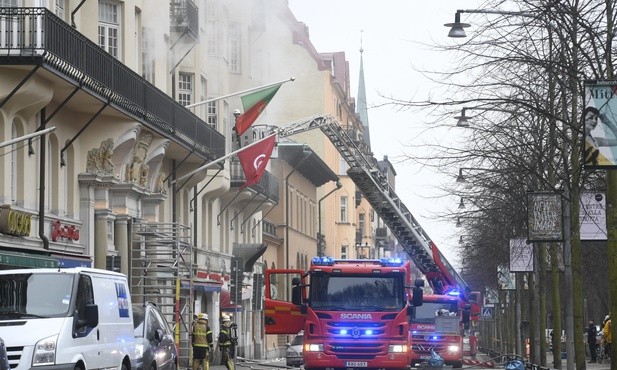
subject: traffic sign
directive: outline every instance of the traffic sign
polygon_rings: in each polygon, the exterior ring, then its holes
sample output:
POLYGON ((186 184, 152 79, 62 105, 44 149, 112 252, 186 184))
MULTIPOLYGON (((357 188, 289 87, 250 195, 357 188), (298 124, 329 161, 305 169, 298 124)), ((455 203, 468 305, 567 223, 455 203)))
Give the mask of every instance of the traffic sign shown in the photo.
POLYGON ((482 310, 481 314, 482 318, 487 319, 488 319, 492 318, 493 308, 494 307, 483 307, 482 310))

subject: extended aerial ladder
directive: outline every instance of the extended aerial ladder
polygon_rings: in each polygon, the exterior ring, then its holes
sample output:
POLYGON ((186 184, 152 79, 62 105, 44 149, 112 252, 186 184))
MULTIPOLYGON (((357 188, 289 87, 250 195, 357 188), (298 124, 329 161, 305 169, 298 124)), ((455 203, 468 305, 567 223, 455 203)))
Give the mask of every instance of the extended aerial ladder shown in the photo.
POLYGON ((348 174, 377 213, 382 219, 418 268, 426 277, 435 294, 443 294, 455 290, 459 292, 465 301, 469 301, 470 288, 450 264, 403 203, 380 170, 375 159, 371 157, 367 157, 345 129, 330 115, 312 117, 291 123, 279 129, 279 136, 290 136, 314 129, 319 128, 330 140, 349 166, 348 174))

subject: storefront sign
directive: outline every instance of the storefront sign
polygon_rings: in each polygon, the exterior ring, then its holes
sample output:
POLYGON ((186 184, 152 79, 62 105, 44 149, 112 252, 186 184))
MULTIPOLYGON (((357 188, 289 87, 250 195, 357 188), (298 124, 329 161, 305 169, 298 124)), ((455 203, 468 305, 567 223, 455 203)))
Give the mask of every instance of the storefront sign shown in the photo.
POLYGON ((29 236, 31 231, 31 225, 32 215, 21 211, 11 209, 10 206, 3 206, 0 212, 0 233, 18 236, 29 236))
POLYGON ((78 241, 80 236, 79 231, 74 225, 63 225, 59 220, 55 220, 51 225, 52 226, 51 237, 52 241, 56 242, 60 239, 67 241, 78 241))

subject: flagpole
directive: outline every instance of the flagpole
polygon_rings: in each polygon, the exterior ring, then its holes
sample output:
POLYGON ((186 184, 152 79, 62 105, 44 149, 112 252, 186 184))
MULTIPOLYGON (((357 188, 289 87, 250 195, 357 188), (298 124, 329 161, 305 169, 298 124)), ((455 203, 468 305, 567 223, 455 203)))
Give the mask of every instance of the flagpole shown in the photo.
POLYGON ((295 77, 291 77, 288 79, 277 82, 264 85, 237 92, 222 96, 199 102, 183 106, 188 109, 201 105, 216 101, 230 97, 247 93, 254 91, 289 82, 295 81, 295 77))
POLYGON ((223 161, 232 156, 246 149, 256 145, 260 143, 265 140, 277 135, 276 132, 262 139, 249 144, 241 148, 215 160, 204 165, 172 181, 169 183, 173 184, 191 176, 196 173, 203 170, 208 168, 223 161))

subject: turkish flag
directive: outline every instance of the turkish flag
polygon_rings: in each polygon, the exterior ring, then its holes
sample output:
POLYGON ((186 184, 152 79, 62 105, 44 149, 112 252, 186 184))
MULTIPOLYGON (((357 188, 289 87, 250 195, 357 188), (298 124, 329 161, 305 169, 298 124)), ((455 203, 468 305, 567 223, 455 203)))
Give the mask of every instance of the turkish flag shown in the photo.
POLYGON ((244 171, 246 181, 242 188, 258 183, 268 163, 275 145, 276 133, 261 140, 250 146, 248 146, 237 154, 244 171))

